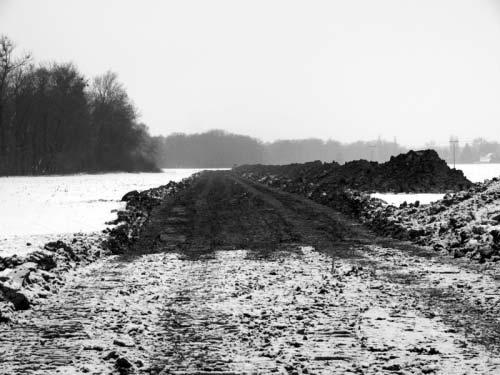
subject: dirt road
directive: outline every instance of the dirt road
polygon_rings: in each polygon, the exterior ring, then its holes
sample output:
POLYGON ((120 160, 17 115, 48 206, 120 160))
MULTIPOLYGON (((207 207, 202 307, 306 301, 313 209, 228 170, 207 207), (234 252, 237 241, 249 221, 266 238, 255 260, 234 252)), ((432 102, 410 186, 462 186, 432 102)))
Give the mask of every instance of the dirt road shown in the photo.
POLYGON ((302 198, 239 179, 228 172, 210 172, 197 179, 191 187, 154 209, 138 243, 130 254, 103 260, 69 274, 61 292, 21 315, 16 324, 0 326, 0 374, 142 373, 147 374, 228 374, 253 373, 328 374, 336 373, 371 374, 500 374, 500 290, 495 270, 475 269, 447 258, 434 257, 420 249, 378 238, 337 212, 302 198))

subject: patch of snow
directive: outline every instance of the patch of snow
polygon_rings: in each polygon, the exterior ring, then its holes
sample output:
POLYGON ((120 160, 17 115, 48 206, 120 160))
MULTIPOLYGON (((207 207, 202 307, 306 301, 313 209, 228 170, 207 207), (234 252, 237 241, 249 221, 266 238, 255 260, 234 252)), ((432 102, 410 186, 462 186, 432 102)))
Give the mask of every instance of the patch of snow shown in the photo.
POLYGON ((389 193, 373 193, 370 197, 380 199, 386 202, 387 204, 397 206, 406 201, 408 203, 414 203, 418 201, 422 204, 429 204, 433 202, 437 201, 443 198, 445 194, 427 193, 407 194, 403 193, 399 194, 389 193))
MULTIPOLYGON (((500 163, 487 163, 483 164, 479 163, 473 164, 456 164, 456 169, 462 170, 466 178, 473 182, 482 182, 487 179, 491 179, 495 177, 500 177, 500 163)), ((448 165, 453 168, 452 164, 448 165)))

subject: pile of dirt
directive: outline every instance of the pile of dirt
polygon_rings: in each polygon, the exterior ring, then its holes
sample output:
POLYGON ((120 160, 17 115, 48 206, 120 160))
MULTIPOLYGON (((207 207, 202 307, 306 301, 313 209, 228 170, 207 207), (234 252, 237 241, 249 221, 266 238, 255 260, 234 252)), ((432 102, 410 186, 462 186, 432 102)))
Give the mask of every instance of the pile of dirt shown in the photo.
POLYGON ((500 180, 496 178, 490 181, 476 184, 467 190, 446 194, 443 199, 427 205, 420 205, 418 201, 410 204, 404 203, 397 207, 390 205, 379 199, 371 198, 370 194, 351 189, 329 192, 319 189, 309 194, 309 198, 319 203, 335 208, 356 218, 372 229, 377 233, 394 238, 411 241, 419 245, 428 246, 438 251, 447 251, 455 257, 466 257, 484 262, 485 260, 500 261, 500 180))
POLYGON ((476 185, 468 190, 446 195, 443 199, 428 205, 410 204, 403 204, 399 207, 385 205, 380 201, 359 196, 357 200, 362 208, 361 220, 380 233, 394 237, 410 240, 418 244, 432 247, 437 250, 446 250, 450 252, 456 257, 467 257, 481 261, 489 260, 500 261, 500 180, 496 178, 490 181, 476 185))
POLYGON ((379 234, 409 241, 439 250, 448 251, 456 257, 468 257, 482 262, 486 260, 500 261, 500 180, 496 179, 478 184, 473 184, 466 180, 461 171, 451 170, 444 161, 440 160, 434 151, 410 152, 393 158, 389 162, 381 164, 359 161, 353 162, 340 166, 336 163, 326 164, 319 162, 281 166, 245 166, 235 169, 241 176, 280 189, 305 196, 316 202, 336 209, 358 219, 379 234), (371 198, 369 193, 375 191, 391 192, 445 192, 451 190, 460 190, 446 195, 443 199, 429 205, 409 204, 404 203, 399 207, 388 205, 382 200, 371 198))
POLYGON ((431 193, 459 191, 471 187, 472 183, 465 178, 462 171, 449 168, 445 161, 440 158, 434 150, 425 150, 421 151, 413 151, 393 157, 387 162, 383 163, 371 162, 364 160, 352 161, 341 165, 335 162, 329 163, 323 163, 319 161, 301 164, 294 164, 279 166, 253 165, 245 165, 234 169, 238 174, 247 176, 257 180, 275 178, 277 183, 289 186, 298 184, 297 189, 305 189, 312 190, 319 185, 323 188, 330 190, 337 190, 354 189, 367 192, 396 192, 431 193))

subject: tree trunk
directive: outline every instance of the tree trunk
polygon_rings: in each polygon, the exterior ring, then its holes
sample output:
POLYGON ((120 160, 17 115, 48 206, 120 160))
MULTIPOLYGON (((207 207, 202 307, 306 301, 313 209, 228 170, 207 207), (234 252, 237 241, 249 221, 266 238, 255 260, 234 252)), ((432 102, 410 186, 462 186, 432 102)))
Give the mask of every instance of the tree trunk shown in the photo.
POLYGON ((0 174, 3 174, 8 171, 6 171, 7 164, 6 163, 6 158, 7 156, 5 151, 6 147, 6 133, 4 124, 3 119, 4 116, 3 111, 3 104, 0 97, 0 174))

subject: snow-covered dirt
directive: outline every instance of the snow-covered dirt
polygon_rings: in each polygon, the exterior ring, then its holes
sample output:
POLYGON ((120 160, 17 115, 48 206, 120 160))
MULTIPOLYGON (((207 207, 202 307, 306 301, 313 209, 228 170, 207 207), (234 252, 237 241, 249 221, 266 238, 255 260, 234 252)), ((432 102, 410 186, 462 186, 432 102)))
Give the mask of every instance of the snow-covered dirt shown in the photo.
MULTIPOLYGON (((362 257, 362 249, 352 258, 332 258, 308 248, 282 251, 267 256, 251 251, 220 251, 194 260, 177 253, 143 255, 132 260, 108 259, 91 265, 70 276, 64 290, 23 315, 15 326, 0 328, 0 341, 4 350, 0 357, 3 374, 71 374, 90 373, 191 374, 266 373, 301 374, 497 374, 500 370, 500 357, 466 332, 450 325, 447 309, 430 311, 422 305, 427 287, 445 291, 481 276, 416 258, 412 259, 378 247, 377 259, 362 257), (415 285, 395 276, 402 272, 408 275, 425 274, 415 285)), ((498 289, 498 285, 490 279, 489 284, 498 289)))
POLYGON ((55 294, 46 293, 31 310, 19 312, 12 323, 0 326, 0 373, 11 374, 134 374, 242 374, 249 373, 321 374, 498 374, 500 370, 500 290, 498 265, 475 265, 430 253, 405 243, 379 238, 338 212, 301 197, 276 190, 223 173, 212 173, 199 178, 190 187, 167 199, 153 211, 135 248, 123 256, 102 259, 67 274, 64 286, 55 294))

